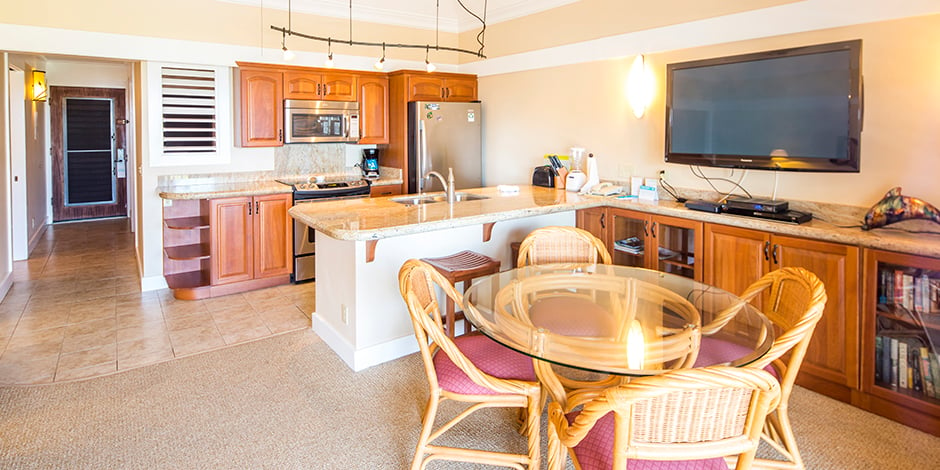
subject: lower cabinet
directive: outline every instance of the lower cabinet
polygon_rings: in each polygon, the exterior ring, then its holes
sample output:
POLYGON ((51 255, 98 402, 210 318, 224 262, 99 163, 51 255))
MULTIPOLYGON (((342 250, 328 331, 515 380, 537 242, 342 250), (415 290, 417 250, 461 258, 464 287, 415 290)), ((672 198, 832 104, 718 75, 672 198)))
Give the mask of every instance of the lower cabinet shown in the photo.
POLYGON ((853 391, 859 389, 859 296, 860 290, 859 273, 860 249, 855 246, 778 235, 763 231, 706 223, 704 227, 704 283, 735 293, 741 293, 752 283, 769 271, 785 267, 802 267, 814 273, 825 286, 828 298, 823 316, 816 328, 801 369, 797 383, 829 396, 848 402, 852 400, 853 391))
POLYGON ((261 196, 212 199, 208 200, 173 200, 164 206, 164 276, 175 297, 190 300, 212 297, 288 283, 292 266, 292 237, 290 218, 287 212, 291 206, 291 194, 276 194, 261 196))
POLYGON ((217 285, 285 275, 289 275, 291 266, 291 235, 287 211, 291 205, 290 195, 269 195, 263 196, 212 199, 210 221, 212 239, 210 256, 212 260, 211 283, 217 285))
POLYGON ((701 222, 610 207, 600 207, 577 211, 575 225, 592 233, 604 242, 610 253, 614 264, 647 268, 679 275, 701 281, 702 274, 700 264, 696 262, 701 250, 701 222))
POLYGON ((393 185, 375 185, 371 186, 370 191, 370 197, 378 197, 387 196, 398 195, 402 194, 400 184, 393 185))

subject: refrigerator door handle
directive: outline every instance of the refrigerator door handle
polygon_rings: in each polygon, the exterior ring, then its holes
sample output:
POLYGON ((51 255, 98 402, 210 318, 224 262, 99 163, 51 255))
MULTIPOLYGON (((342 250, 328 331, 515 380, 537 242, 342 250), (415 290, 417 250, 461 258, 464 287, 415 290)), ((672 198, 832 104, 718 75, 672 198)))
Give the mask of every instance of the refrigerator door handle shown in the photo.
POLYGON ((420 145, 418 159, 417 158, 418 166, 418 172, 417 177, 418 181, 417 188, 419 193, 423 193, 425 188, 425 181, 424 176, 427 171, 427 167, 426 163, 428 158, 428 154, 426 132, 424 121, 419 120, 418 124, 419 140, 420 145))

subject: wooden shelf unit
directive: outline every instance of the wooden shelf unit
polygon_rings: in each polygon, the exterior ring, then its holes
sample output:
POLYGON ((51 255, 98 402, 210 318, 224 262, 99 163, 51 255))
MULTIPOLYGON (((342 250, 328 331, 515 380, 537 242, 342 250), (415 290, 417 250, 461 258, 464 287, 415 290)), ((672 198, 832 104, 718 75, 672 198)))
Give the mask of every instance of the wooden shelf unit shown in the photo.
POLYGON ((210 252, 209 245, 210 241, 209 204, 209 200, 165 200, 163 210, 164 221, 163 226, 163 253, 164 275, 170 288, 174 290, 174 296, 183 299, 201 299, 209 296, 210 252))

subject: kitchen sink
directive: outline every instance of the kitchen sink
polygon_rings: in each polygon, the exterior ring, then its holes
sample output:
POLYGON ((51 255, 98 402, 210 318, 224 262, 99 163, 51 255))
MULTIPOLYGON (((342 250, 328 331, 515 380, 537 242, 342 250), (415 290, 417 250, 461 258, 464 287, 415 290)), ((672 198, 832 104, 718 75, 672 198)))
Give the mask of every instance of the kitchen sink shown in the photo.
MULTIPOLYGON (((434 194, 412 195, 390 199, 394 202, 405 205, 417 205, 442 202, 447 202, 446 194, 436 193, 434 194)), ((484 199, 488 199, 490 197, 475 194, 465 193, 458 193, 455 194, 455 202, 467 201, 484 199)))

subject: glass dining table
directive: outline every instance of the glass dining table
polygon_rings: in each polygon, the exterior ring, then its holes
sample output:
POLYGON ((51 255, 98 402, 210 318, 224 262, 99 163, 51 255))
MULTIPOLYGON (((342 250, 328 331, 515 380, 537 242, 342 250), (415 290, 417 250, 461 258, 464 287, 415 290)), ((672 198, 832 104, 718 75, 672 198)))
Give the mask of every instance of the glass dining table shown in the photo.
POLYGON ((565 395, 565 382, 553 371, 552 364, 591 374, 599 374, 615 380, 662 373, 674 369, 715 365, 745 366, 761 358, 774 342, 774 329, 768 318, 753 306, 731 293, 685 277, 641 268, 612 265, 578 264, 525 266, 478 278, 465 293, 463 309, 466 319, 483 334, 503 345, 533 358, 539 378, 557 401, 565 395))

